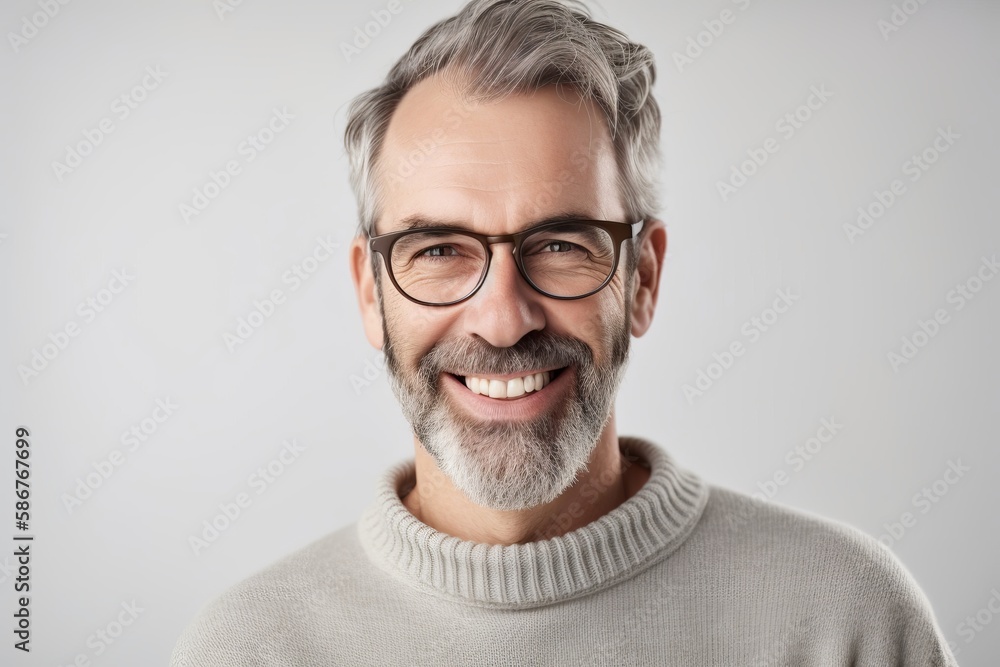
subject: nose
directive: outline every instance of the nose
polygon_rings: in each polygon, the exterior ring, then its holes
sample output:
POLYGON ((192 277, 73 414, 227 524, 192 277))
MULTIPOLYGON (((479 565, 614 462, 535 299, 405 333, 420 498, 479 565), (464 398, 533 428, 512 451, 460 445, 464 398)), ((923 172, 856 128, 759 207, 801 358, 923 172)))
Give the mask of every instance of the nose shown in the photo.
POLYGON ((465 334, 477 335, 495 347, 510 347, 530 331, 543 329, 545 325, 544 310, 539 300, 546 298, 534 290, 521 275, 516 265, 512 243, 499 243, 491 246, 492 256, 485 281, 477 293, 466 302, 463 317, 465 334))

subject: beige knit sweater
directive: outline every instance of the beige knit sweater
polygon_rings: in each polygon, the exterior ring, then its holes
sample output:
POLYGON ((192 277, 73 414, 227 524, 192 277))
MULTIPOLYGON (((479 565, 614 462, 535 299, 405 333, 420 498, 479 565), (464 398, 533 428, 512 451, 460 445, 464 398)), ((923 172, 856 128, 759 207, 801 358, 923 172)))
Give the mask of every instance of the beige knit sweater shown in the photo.
POLYGON ((402 504, 399 493, 413 484, 413 459, 396 464, 379 482, 376 499, 360 520, 319 540, 240 583, 203 608, 177 641, 171 667, 285 665, 462 665, 897 666, 956 666, 924 594, 896 557, 874 539, 850 527, 707 484, 648 440, 620 436, 623 453, 651 469, 650 478, 640 491, 599 520, 557 538, 511 546, 479 544, 446 535, 417 520, 402 504))

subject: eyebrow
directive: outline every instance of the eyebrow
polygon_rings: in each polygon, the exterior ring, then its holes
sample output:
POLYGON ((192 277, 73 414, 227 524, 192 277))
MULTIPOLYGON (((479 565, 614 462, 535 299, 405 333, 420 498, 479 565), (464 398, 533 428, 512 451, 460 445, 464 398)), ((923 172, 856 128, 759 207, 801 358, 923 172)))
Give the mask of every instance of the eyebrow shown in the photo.
MULTIPOLYGON (((433 227, 451 229, 462 231, 475 231, 466 225, 428 217, 418 214, 411 214, 400 221, 400 231, 427 228, 433 227)), ((533 221, 514 231, 514 233, 537 226, 553 222, 568 220, 591 220, 595 218, 591 215, 578 211, 564 211, 546 217, 542 219, 533 221)))

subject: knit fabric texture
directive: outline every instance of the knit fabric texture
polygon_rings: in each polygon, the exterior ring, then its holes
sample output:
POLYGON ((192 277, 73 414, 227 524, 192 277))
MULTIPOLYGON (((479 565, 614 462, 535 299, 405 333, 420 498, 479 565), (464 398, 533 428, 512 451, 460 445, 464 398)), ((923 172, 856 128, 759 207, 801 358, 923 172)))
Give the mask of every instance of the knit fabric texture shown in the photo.
MULTIPOLYGON (((598 520, 558 537, 516 545, 491 545, 454 538, 419 521, 400 500, 415 482, 413 458, 391 467, 378 482, 375 499, 357 522, 336 531, 247 578, 204 606, 178 639, 171 667, 292 665, 464 665, 892 666, 957 666, 923 592, 899 560, 877 540, 849 526, 712 485, 679 466, 665 450, 641 437, 619 436, 619 446, 628 460, 650 468, 650 478, 636 494, 598 520)), ((580 492, 581 504, 597 494, 580 492)))

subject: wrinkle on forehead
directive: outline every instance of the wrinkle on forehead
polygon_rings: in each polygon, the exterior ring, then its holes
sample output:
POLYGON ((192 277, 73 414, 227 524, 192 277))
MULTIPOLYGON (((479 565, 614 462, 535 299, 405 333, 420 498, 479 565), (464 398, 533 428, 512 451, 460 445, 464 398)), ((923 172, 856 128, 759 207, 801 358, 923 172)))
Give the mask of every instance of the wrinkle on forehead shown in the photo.
POLYGON ((510 219, 546 213, 546 209, 585 208, 605 219, 620 219, 624 212, 617 189, 615 156, 603 115, 595 102, 582 99, 571 89, 544 88, 531 94, 517 95, 471 107, 462 102, 448 85, 431 76, 418 84, 403 97, 390 123, 380 159, 386 206, 383 211, 388 219, 414 213, 468 218, 474 211, 492 220, 506 219, 504 224, 517 223, 510 219), (435 211, 412 209, 419 206, 433 207, 435 211))

